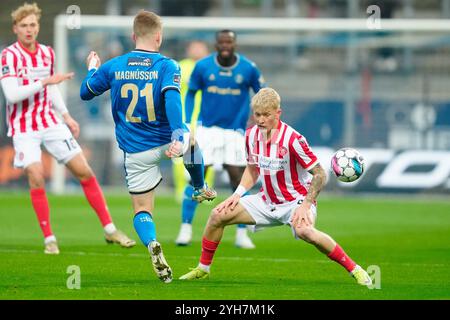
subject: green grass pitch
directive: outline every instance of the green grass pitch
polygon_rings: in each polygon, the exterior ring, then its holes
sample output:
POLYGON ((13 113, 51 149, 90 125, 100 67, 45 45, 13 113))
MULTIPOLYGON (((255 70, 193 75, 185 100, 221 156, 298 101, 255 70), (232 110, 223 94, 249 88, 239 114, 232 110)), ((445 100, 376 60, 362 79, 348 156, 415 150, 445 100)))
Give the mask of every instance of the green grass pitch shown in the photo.
MULTIPOLYGON (((356 262, 366 268, 371 265, 380 267, 381 288, 371 290, 357 285, 344 269, 321 254, 311 245, 294 240, 288 227, 266 229, 251 236, 258 247, 254 250, 241 250, 233 246, 235 227, 228 227, 213 264, 211 278, 205 281, 185 282, 176 279, 198 263, 201 236, 211 205, 200 205, 194 225, 194 243, 188 247, 178 247, 173 243, 179 228, 180 205, 169 197, 158 197, 154 217, 157 228, 158 239, 162 243, 166 258, 174 271, 174 282, 165 285, 154 276, 146 249, 140 244, 130 250, 106 244, 97 218, 82 196, 50 196, 52 228, 58 238, 61 252, 59 256, 43 255, 43 240, 27 194, 1 193, 0 198, 0 299, 127 299, 188 300, 197 299, 238 300, 257 299, 282 300, 319 299, 450 299, 450 274, 448 270, 450 263, 450 202, 438 201, 322 197, 319 202, 317 228, 330 234, 356 262), (82 287, 78 290, 67 289, 66 282, 69 276, 66 269, 72 265, 80 266, 82 287)), ((118 196, 106 195, 115 224, 137 240, 132 225, 131 203, 128 195, 118 196)))

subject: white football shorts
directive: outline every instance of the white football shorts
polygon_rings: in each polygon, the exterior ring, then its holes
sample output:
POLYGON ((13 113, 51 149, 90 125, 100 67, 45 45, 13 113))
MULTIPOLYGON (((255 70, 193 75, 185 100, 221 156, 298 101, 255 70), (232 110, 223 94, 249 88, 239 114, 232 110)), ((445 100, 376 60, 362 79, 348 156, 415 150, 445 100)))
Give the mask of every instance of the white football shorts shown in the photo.
POLYGON ((41 162, 41 153, 42 155, 41 145, 43 145, 50 154, 60 163, 67 164, 73 157, 82 152, 82 150, 70 131, 68 127, 64 124, 58 124, 43 130, 16 134, 13 138, 13 143, 15 151, 14 166, 18 168, 25 168, 33 163, 41 162))
MULTIPOLYGON (((142 194, 154 190, 162 180, 160 165, 161 160, 171 159, 165 155, 165 151, 169 149, 170 143, 141 152, 135 153, 124 153, 124 162, 126 182, 130 194, 142 194)), ((189 147, 189 132, 184 133, 183 151, 186 152, 189 147)))
MULTIPOLYGON (((253 218, 257 224, 247 226, 254 232, 259 231, 267 227, 271 227, 283 225, 290 225, 294 237, 298 239, 290 220, 295 210, 301 203, 303 199, 299 199, 282 204, 274 205, 266 203, 259 194, 243 196, 239 202, 253 218)), ((317 210, 315 204, 310 207, 315 220, 317 216, 317 210)))
POLYGON ((205 165, 210 165, 221 166, 224 164, 235 166, 246 166, 245 147, 245 132, 229 129, 225 129, 214 126, 212 127, 205 127, 199 126, 196 130, 196 139, 201 149, 203 156, 205 165))

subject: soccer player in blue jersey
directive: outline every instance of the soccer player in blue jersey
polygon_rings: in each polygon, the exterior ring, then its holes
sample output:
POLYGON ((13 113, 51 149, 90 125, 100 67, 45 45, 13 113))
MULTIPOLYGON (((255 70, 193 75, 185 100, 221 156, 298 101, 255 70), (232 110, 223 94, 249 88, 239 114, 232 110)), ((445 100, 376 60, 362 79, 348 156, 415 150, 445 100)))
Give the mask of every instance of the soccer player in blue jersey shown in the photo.
MULTIPOLYGON (((215 46, 217 52, 198 61, 191 75, 185 102, 186 122, 190 122, 194 105, 195 95, 198 90, 202 90, 201 108, 199 118, 200 122, 196 134, 196 138, 202 150, 206 169, 212 165, 221 166, 228 172, 232 190, 236 190, 246 165, 244 146, 244 135, 250 113, 250 88, 255 94, 266 84, 256 64, 235 51, 236 47, 236 35, 234 31, 228 30, 221 30, 216 33, 216 41, 215 46)), ((192 238, 192 222, 198 202, 191 201, 191 195, 194 191, 189 185, 185 190, 185 195, 182 208, 182 224, 176 241, 177 245, 188 245, 192 238)), ((238 225, 235 243, 237 247, 251 249, 255 247, 253 243, 247 234, 245 225, 238 225)))
POLYGON ((153 221, 154 197, 154 190, 162 180, 159 164, 160 160, 184 155, 185 165, 191 176, 194 192, 192 197, 198 201, 211 200, 216 197, 216 192, 208 188, 204 181, 204 170, 202 156, 197 145, 191 146, 187 127, 182 121, 180 90, 180 69, 175 61, 164 56, 158 52, 162 42, 162 26, 160 17, 152 12, 141 10, 135 17, 133 27, 133 39, 136 43, 136 49, 124 55, 112 59, 100 66, 100 59, 94 51, 87 57, 88 73, 81 86, 80 95, 83 100, 89 100, 111 89, 112 112, 115 123, 116 138, 120 148, 124 151, 125 167, 127 186, 130 193, 134 210, 134 227, 142 242, 149 250, 154 270, 159 278, 166 283, 172 281, 172 271, 163 254, 160 243, 156 241, 155 225, 153 221))

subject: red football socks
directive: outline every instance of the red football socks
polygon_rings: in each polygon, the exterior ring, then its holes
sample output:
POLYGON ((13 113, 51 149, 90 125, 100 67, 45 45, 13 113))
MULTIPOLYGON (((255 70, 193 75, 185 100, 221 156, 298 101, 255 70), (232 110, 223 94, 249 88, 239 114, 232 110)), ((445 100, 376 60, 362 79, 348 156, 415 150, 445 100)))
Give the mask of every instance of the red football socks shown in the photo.
POLYGON ((32 205, 34 209, 39 222, 40 227, 43 233, 45 238, 53 235, 50 224, 49 215, 49 209, 48 198, 47 200, 45 189, 30 189, 30 193, 32 205))
POLYGON ((202 251, 200 261, 201 264, 209 266, 212 263, 213 257, 217 248, 219 244, 219 242, 215 242, 208 240, 204 237, 203 236, 202 243, 202 251))
POLYGON ((97 215, 100 220, 103 227, 111 223, 112 223, 112 219, 108 210, 104 196, 102 191, 95 176, 93 176, 86 180, 80 182, 86 197, 91 206, 95 211, 97 215))
POLYGON ((331 259, 335 261, 341 265, 349 272, 353 271, 356 265, 354 261, 348 256, 338 244, 337 243, 335 247, 329 255, 327 256, 331 259))

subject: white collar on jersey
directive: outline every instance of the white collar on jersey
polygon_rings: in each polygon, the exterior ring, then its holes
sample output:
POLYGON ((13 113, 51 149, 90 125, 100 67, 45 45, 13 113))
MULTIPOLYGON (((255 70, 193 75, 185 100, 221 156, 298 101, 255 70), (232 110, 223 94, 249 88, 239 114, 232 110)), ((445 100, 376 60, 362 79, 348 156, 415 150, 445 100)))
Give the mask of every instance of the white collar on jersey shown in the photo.
MULTIPOLYGON (((279 121, 279 122, 277 130, 275 132, 276 136, 276 140, 272 142, 273 138, 272 136, 270 140, 271 144, 278 144, 283 134, 283 131, 286 130, 286 124, 280 120, 279 121)), ((261 131, 258 127, 259 134, 258 135, 258 140, 260 141, 264 141, 262 134, 262 129, 261 131)))

